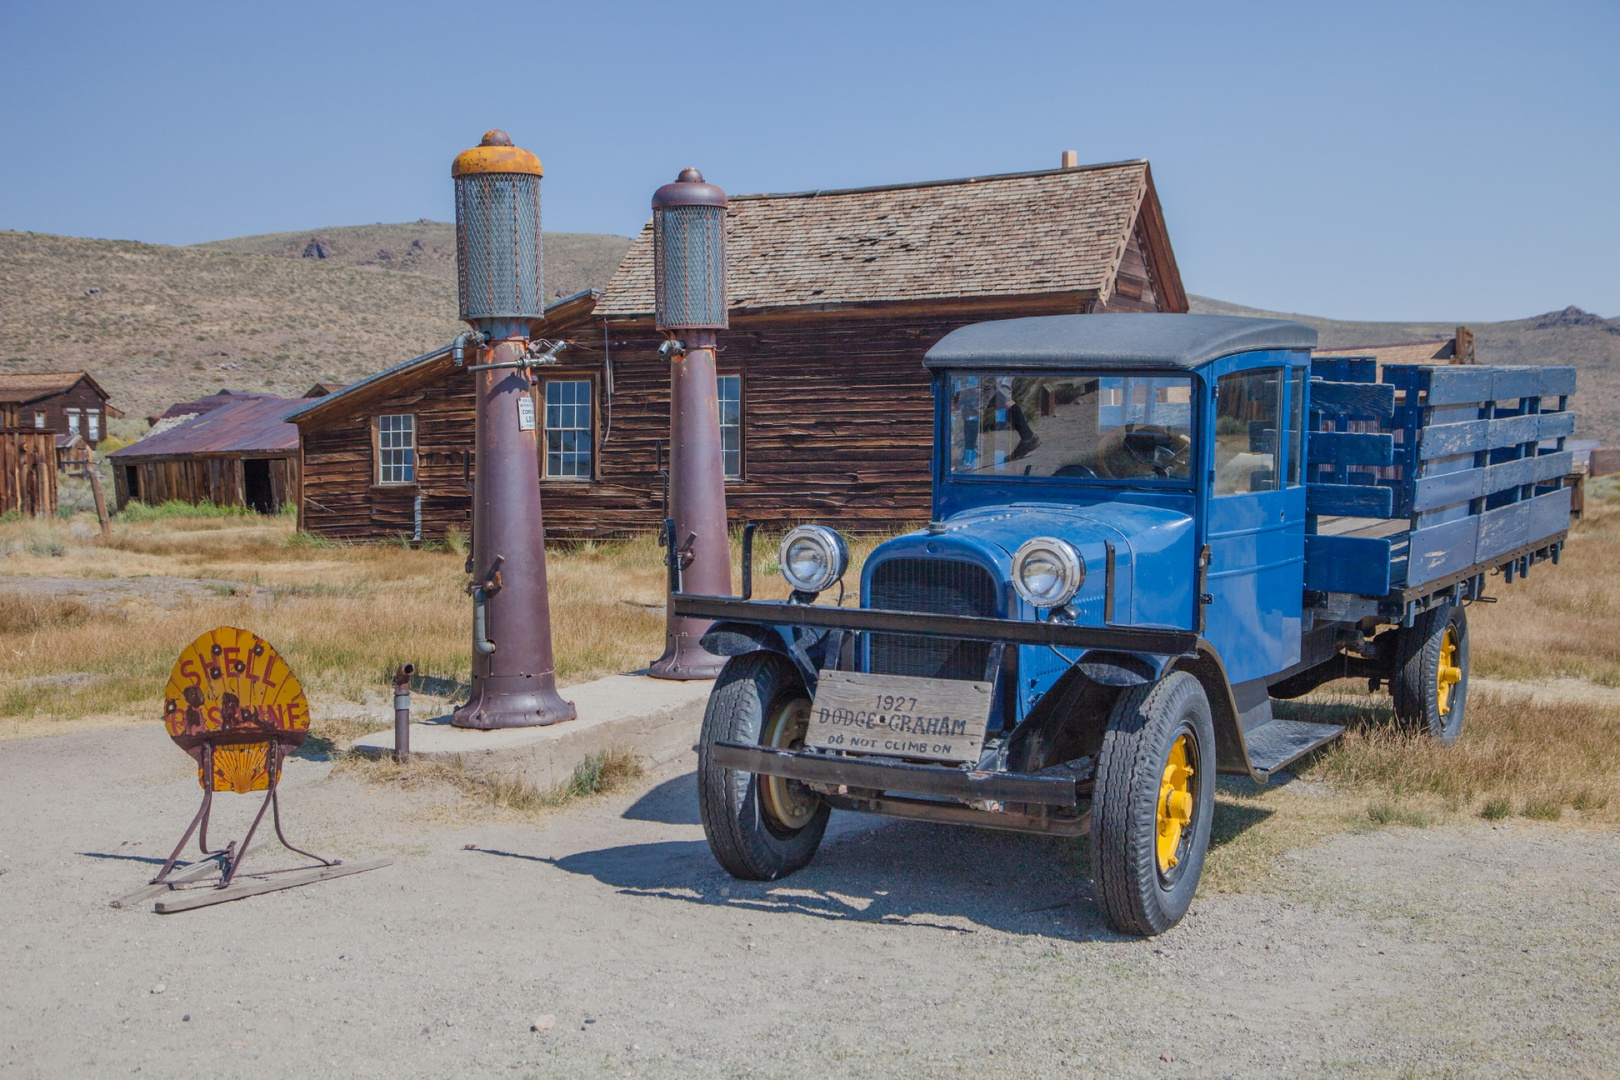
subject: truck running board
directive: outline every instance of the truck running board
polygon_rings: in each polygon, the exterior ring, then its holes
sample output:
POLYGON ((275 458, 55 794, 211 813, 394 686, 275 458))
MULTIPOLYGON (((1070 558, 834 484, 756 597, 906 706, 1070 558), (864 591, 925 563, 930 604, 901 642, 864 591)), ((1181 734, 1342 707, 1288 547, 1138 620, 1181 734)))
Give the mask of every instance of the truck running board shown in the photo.
POLYGON ((1342 735, 1344 727, 1336 725, 1273 719, 1243 732, 1251 770, 1263 781, 1280 769, 1308 753, 1342 735))

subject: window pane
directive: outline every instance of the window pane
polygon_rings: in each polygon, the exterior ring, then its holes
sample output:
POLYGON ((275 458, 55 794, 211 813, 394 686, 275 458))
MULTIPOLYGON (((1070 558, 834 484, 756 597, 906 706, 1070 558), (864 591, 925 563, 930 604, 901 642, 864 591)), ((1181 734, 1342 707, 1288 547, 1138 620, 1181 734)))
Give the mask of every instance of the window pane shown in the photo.
POLYGON ((1191 476, 1192 384, 1189 376, 1105 375, 1030 376, 988 375, 952 377, 950 386, 951 466, 952 474, 1093 480, 1187 479, 1191 476))
POLYGON ((741 376, 720 376, 716 379, 724 476, 729 479, 741 479, 741 376))
POLYGON ((414 483, 415 416, 407 414, 401 415, 379 415, 378 421, 379 475, 378 482, 382 484, 403 484, 414 483))
POLYGON ((593 439, 591 409, 591 384, 589 379, 545 382, 545 476, 552 478, 591 478, 593 439))
POLYGON ((1304 464, 1303 457, 1304 410, 1308 370, 1302 367, 1292 367, 1290 371, 1289 454, 1287 466, 1287 484, 1291 487, 1301 483, 1301 475, 1304 464))
POLYGON ((1277 462, 1282 376, 1280 367, 1226 374, 1218 380, 1215 441, 1215 484, 1213 494, 1218 496, 1275 490, 1277 486, 1277 462))

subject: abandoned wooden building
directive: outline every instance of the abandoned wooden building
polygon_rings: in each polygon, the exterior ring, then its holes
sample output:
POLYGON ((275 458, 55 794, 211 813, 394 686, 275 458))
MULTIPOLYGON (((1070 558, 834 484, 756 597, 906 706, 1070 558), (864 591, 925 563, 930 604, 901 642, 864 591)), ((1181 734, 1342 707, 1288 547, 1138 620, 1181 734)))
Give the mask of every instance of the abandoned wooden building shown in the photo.
MULTIPOLYGON (((880 531, 927 519, 933 406, 922 354, 946 333, 966 323, 1025 315, 1187 310, 1187 303, 1147 161, 1130 162, 949 181, 784 195, 732 196, 728 217, 730 329, 719 334, 719 396, 729 512, 734 520, 780 525, 814 518, 857 531, 880 531)), ((637 239, 604 292, 584 292, 550 307, 542 335, 571 342, 534 391, 543 429, 541 474, 547 533, 562 537, 621 535, 655 528, 663 515, 660 448, 668 436, 668 371, 653 324, 652 243, 649 228, 637 239)), ((469 506, 466 478, 473 442, 472 376, 430 353, 305 404, 288 416, 300 428, 303 446, 302 527, 334 538, 441 537, 448 527, 465 529, 469 506)))
POLYGON ((56 437, 51 431, 30 428, 0 427, 0 514, 16 513, 26 517, 48 516, 56 514, 58 493, 55 441, 56 437))
POLYGON ((210 502, 220 505, 249 507, 263 513, 274 513, 298 500, 300 484, 298 428, 282 420, 285 413, 299 404, 299 399, 256 396, 210 410, 174 427, 162 430, 110 454, 119 510, 132 501, 156 505, 173 500, 196 504, 210 502))
POLYGON ((108 404, 109 396, 88 372, 0 374, 0 427, 29 429, 63 435, 78 435, 93 448, 106 436, 106 419, 123 417, 124 413, 108 404))

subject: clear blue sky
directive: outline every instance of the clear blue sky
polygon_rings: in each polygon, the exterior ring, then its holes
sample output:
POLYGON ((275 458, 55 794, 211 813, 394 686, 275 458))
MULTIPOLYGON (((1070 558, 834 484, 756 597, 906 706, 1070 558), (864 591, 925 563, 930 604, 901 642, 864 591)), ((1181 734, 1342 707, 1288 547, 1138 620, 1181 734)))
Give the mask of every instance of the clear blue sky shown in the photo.
POLYGON ((1188 290, 1246 304, 1348 318, 1493 320, 1575 305, 1620 316, 1620 5, 1613 1, 1496 3, 750 3, 152 3, 0 2, 0 227, 171 243, 344 224, 452 218, 450 158, 497 125, 544 160, 547 229, 632 234, 642 226, 652 189, 691 163, 733 193, 833 188, 1053 167, 1070 147, 1086 162, 1150 158, 1188 290))

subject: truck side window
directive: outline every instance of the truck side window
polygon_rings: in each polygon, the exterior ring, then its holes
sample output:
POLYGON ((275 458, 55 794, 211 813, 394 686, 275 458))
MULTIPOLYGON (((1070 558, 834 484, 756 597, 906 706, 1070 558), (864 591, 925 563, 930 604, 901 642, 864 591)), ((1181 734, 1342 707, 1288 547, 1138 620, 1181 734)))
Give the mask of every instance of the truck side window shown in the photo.
POLYGON ((1282 368, 1266 368, 1227 374, 1219 378, 1216 415, 1214 496, 1222 496, 1275 490, 1278 485, 1278 440, 1281 409, 1282 368))
POLYGON ((1290 397, 1288 434, 1289 450, 1286 470, 1288 486, 1292 487, 1300 485, 1303 466, 1305 417, 1304 412, 1306 390, 1307 368, 1292 366, 1289 370, 1290 386, 1290 397))

